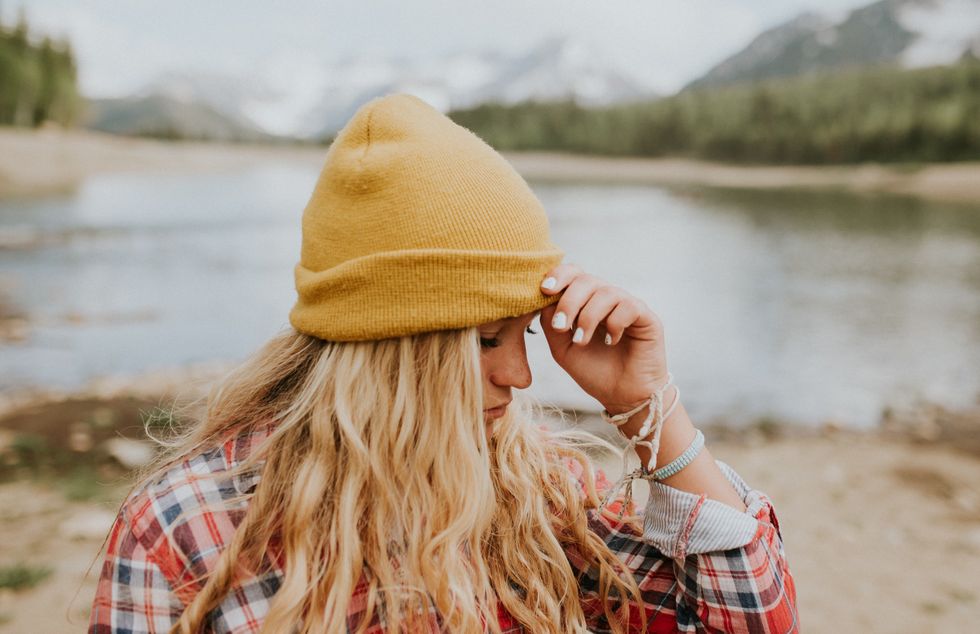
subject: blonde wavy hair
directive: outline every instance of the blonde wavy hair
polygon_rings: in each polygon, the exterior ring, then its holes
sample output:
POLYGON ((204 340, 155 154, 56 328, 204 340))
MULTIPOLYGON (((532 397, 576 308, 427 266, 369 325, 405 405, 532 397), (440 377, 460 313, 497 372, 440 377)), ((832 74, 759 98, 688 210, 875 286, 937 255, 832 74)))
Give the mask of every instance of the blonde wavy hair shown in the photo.
POLYGON ((498 631, 497 600, 529 631, 540 633, 587 631, 578 595, 578 579, 565 553, 572 552, 599 577, 599 594, 609 623, 616 632, 625 632, 630 602, 640 603, 640 592, 632 573, 588 526, 587 509, 602 509, 585 444, 612 445, 581 431, 549 431, 535 422, 541 406, 518 392, 506 416, 495 420, 489 439, 484 421, 479 336, 477 328, 438 331, 398 338, 356 342, 327 342, 287 328, 211 388, 184 431, 164 441, 166 451, 139 477, 142 483, 153 479, 183 459, 274 421, 274 430, 235 471, 215 474, 223 478, 252 469, 262 473, 256 489, 247 495, 244 515, 232 539, 171 633, 199 632, 208 615, 240 581, 270 571, 270 547, 282 554, 284 576, 263 624, 262 632, 346 633, 351 596, 362 575, 367 584, 365 618, 355 630, 363 633, 377 608, 387 632, 414 631, 433 607, 448 631, 498 631), (584 493, 570 472, 569 458, 583 465, 584 493))

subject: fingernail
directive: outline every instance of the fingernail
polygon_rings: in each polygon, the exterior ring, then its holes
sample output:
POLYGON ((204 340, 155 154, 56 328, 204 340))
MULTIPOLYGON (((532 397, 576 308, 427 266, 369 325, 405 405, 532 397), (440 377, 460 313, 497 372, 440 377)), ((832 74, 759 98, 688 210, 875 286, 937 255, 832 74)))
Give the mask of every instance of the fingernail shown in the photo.
POLYGON ((541 284, 542 288, 548 289, 552 289, 556 286, 557 282, 556 278, 552 277, 548 277, 541 284))
POLYGON ((552 328, 560 330, 566 328, 566 315, 560 311, 555 313, 553 317, 552 324, 552 328))
POLYGON ((612 339, 611 335, 607 332, 604 339, 604 343, 607 345, 612 345, 612 339))
POLYGON ((577 343, 582 341, 584 337, 584 330, 580 327, 575 330, 572 341, 577 343))

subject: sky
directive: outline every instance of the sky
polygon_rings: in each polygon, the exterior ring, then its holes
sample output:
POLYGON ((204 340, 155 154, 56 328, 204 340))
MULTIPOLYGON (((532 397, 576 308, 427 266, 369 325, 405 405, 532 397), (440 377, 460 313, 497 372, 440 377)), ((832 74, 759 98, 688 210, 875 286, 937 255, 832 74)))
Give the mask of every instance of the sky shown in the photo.
POLYGON ((276 3, 257 0, 155 0, 0 0, 0 17, 9 25, 22 6, 36 31, 70 37, 79 58, 81 91, 91 98, 129 95, 164 72, 198 70, 244 77, 257 69, 263 74, 292 73, 301 78, 323 62, 353 55, 396 56, 422 60, 460 50, 492 50, 513 55, 525 52, 548 36, 565 35, 585 39, 621 70, 661 93, 672 93, 748 43, 759 32, 809 10, 838 16, 871 0, 497 0, 488 3, 469 0, 365 0, 353 1, 297 0, 276 3))

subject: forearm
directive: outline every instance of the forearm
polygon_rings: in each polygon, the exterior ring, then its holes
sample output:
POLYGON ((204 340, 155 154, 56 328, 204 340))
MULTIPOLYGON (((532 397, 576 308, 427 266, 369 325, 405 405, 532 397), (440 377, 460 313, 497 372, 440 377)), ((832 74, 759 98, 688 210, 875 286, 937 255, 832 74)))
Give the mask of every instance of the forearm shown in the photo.
MULTIPOLYGON (((661 481, 663 484, 695 494, 705 494, 710 498, 726 504, 743 512, 747 508, 733 487, 718 467, 706 444, 693 461, 677 473, 661 481)), ((681 402, 677 404, 670 416, 663 422, 656 464, 656 469, 664 466, 683 453, 693 440, 696 434, 696 430, 681 402)), ((628 439, 638 432, 648 411, 644 408, 619 427, 621 431, 628 439)), ((642 464, 646 464, 650 457, 650 449, 638 444, 636 452, 642 464)), ((669 390, 666 398, 669 405, 672 397, 669 390)))

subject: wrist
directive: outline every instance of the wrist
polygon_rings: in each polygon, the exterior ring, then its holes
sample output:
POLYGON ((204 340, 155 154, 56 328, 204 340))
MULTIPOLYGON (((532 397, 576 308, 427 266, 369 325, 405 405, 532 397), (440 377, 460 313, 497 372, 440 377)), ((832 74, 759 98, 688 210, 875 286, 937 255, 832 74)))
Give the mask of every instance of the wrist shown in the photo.
MULTIPOLYGON (((648 403, 650 400, 649 394, 648 396, 633 402, 624 402, 618 401, 614 402, 606 401, 599 401, 603 407, 605 412, 612 416, 620 415, 638 408, 641 404, 648 403)), ((646 408, 642 408, 639 414, 642 414, 646 408)))
MULTIPOLYGON (((619 423, 616 428, 629 439, 640 432, 644 422, 651 416, 650 407, 655 406, 650 398, 637 403, 634 408, 642 403, 647 403, 626 420, 619 423)), ((662 395, 663 402, 661 407, 663 418, 662 426, 672 417, 675 409, 679 406, 680 392, 678 387, 671 384, 664 391, 662 395)), ((607 408, 606 410, 609 414, 614 415, 621 413, 607 408)), ((633 408, 623 410, 623 412, 629 412, 633 408)), ((651 423, 657 423, 654 419, 651 423)))
POLYGON ((671 382, 671 377, 669 372, 666 377, 660 379, 652 383, 650 387, 642 393, 635 395, 635 398, 597 399, 604 408, 607 413, 615 416, 632 410, 649 401, 652 394, 664 389, 664 396, 667 396, 669 390, 665 390, 665 386, 671 382))
POLYGON ((697 433, 697 430, 684 408, 682 403, 678 403, 676 410, 664 421, 664 425, 660 440, 660 445, 656 460, 655 470, 668 464, 683 453, 693 440, 697 433))

